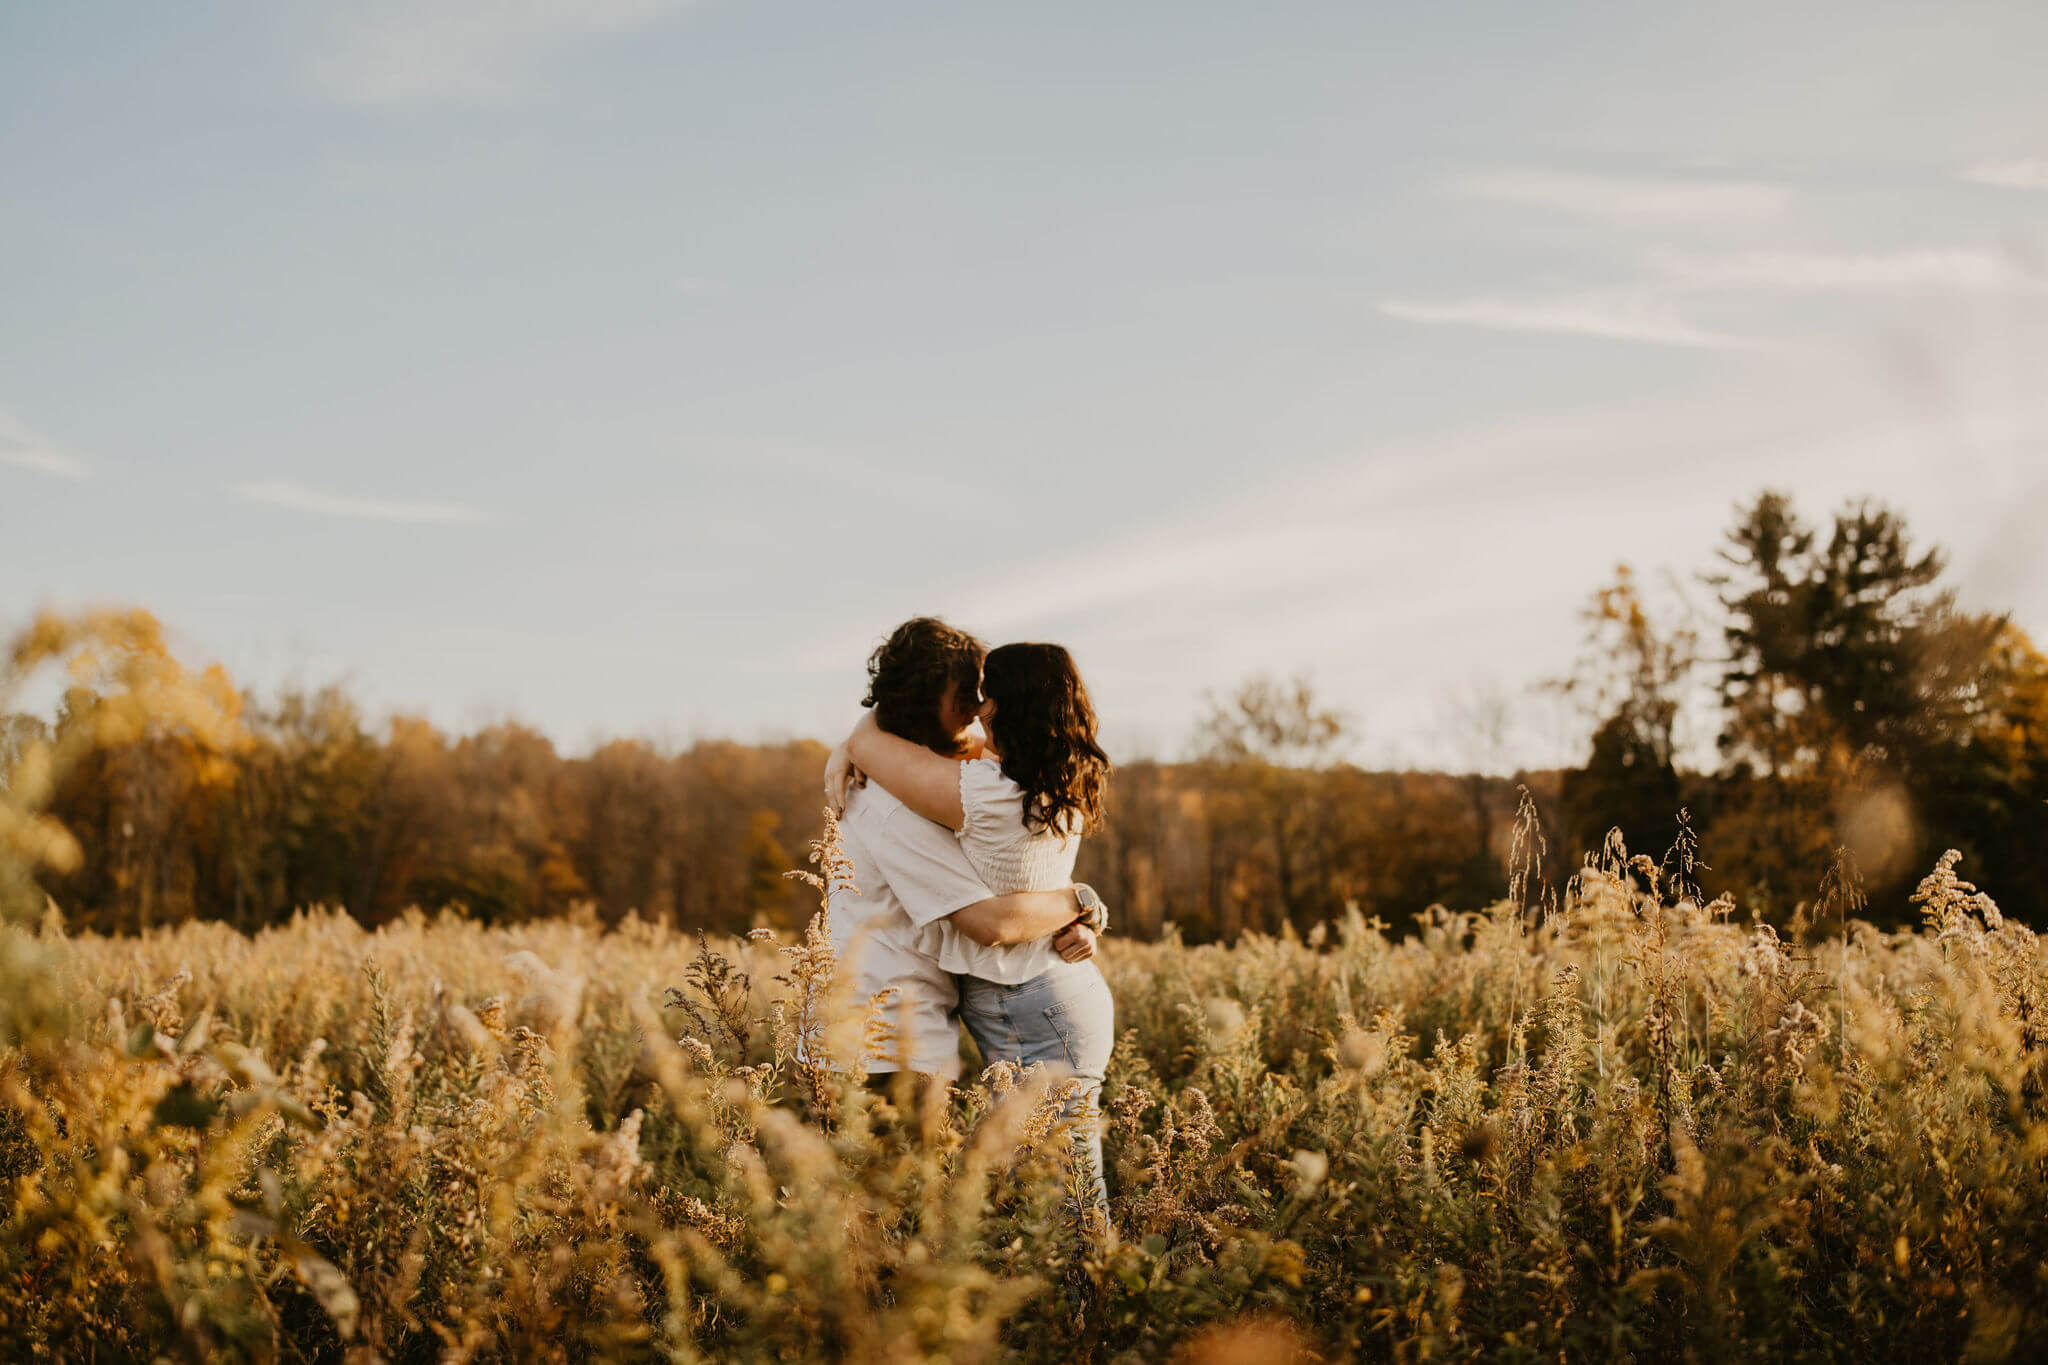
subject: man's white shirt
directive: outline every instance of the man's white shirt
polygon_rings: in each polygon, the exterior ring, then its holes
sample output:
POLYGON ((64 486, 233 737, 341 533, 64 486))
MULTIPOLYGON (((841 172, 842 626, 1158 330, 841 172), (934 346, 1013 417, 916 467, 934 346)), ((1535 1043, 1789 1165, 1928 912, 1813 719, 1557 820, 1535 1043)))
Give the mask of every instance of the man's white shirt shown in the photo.
POLYGON ((974 871, 953 832, 913 812, 877 784, 871 783, 852 792, 840 823, 843 848, 855 867, 857 895, 839 891, 830 898, 831 942, 851 988, 853 1005, 861 1008, 874 993, 893 988, 896 999, 882 1011, 889 1042, 867 1060, 870 1071, 907 1069, 956 1080, 961 1070, 955 1012, 958 996, 952 975, 916 946, 920 930, 992 895, 974 871))

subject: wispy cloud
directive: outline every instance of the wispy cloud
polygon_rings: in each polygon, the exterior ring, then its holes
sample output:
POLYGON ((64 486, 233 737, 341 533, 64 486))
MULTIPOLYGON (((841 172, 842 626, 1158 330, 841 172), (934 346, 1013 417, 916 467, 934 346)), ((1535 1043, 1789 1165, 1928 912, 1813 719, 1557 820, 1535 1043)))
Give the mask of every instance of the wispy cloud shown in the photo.
POLYGON ((1752 181, 1604 176, 1523 168, 1474 175, 1452 182, 1454 191, 1471 197, 1568 213, 1628 229, 1719 228, 1753 228, 1781 218, 1790 201, 1790 192, 1781 186, 1752 181))
POLYGON ((1725 350, 1758 349, 1763 344, 1755 340, 1701 328, 1680 317, 1668 301, 1646 290, 1597 291, 1549 298, 1479 298, 1439 303, 1392 300, 1382 302, 1379 309, 1388 316, 1426 324, 1470 326, 1494 330, 1575 335, 1622 342, 1725 350))
POLYGON ((1652 262, 1674 285, 1695 289, 1746 289, 1800 293, 1918 293, 1962 290, 2035 292, 2048 290, 2048 275, 2012 255, 1976 246, 1864 253, 1768 251, 1707 255, 1670 250, 1653 253, 1652 262))
POLYGON ((82 481, 90 476, 89 468, 76 458, 46 449, 0 449, 0 463, 48 475, 82 481))
POLYGON ((582 41, 643 28, 686 7, 692 0, 380 0, 349 6, 313 73, 327 94, 349 103, 375 105, 498 103, 521 95, 540 66, 559 49, 582 41))
POLYGON ((2048 190, 2048 158, 2036 158, 1982 163, 1963 169, 1959 174, 1961 179, 1976 184, 1998 188, 2020 190, 2048 190))
POLYGON ((1573 335, 1632 343, 1725 350, 1766 350, 1774 344, 1764 339, 1706 329, 1688 320, 1680 309, 1687 295, 1720 290, 1789 295, 1816 294, 1916 295, 1969 292, 2048 295, 2048 271, 2019 254, 1981 247, 1940 247, 1883 252, 1755 251, 1710 254, 1662 247, 1648 256, 1655 279, 1635 286, 1550 296, 1516 297, 1485 296, 1442 302, 1387 300, 1378 305, 1385 315, 1419 323, 1466 326, 1502 331, 1573 335))
POLYGON ((475 523, 487 520, 487 514, 478 508, 455 504, 420 503, 361 498, 312 489, 291 482, 271 480, 236 484, 229 490, 241 500, 336 517, 393 522, 430 523, 475 523))
POLYGON ((50 476, 79 480, 90 477, 91 470, 84 462, 59 450, 6 408, 0 406, 0 463, 50 476))

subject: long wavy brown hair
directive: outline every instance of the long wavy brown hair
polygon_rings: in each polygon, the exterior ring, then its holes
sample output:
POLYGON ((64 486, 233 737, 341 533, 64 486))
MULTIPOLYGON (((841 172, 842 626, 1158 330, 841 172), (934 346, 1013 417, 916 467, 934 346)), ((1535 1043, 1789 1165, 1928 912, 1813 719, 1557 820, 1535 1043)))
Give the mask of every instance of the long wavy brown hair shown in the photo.
POLYGON ((996 705, 987 725, 1004 774, 1024 790, 1027 825, 1085 835, 1101 826, 1111 764, 1096 739, 1098 717, 1068 650, 1053 644, 1023 643, 1000 646, 986 655, 981 682, 983 694, 996 705))
POLYGON ((874 708, 880 729, 950 757, 960 753, 954 737, 940 722, 940 709, 950 686, 964 703, 971 703, 976 696, 986 645, 974 637, 935 618, 922 617, 903 622, 871 655, 868 661, 869 688, 862 705, 874 708))

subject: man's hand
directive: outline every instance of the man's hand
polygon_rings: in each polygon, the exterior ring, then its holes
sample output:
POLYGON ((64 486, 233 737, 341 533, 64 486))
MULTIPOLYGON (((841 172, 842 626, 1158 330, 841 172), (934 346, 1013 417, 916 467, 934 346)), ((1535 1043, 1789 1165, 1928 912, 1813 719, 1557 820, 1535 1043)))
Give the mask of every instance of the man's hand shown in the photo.
POLYGON ((851 790, 865 785, 867 776, 851 763, 846 744, 842 744, 829 755, 824 777, 824 790, 827 803, 835 819, 843 815, 851 790))
POLYGON ((1053 940, 1053 947, 1066 962, 1081 962, 1093 957, 1096 953, 1097 933, 1084 923, 1077 921, 1060 932, 1053 940))

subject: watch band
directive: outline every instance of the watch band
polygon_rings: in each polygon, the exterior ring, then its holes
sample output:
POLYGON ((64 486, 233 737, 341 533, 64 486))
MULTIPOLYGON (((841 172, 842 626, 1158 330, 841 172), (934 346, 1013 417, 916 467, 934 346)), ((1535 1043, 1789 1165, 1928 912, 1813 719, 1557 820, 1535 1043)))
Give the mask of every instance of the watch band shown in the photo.
POLYGON ((1085 883, 1074 883, 1074 889, 1083 913, 1080 920, 1098 934, 1106 933, 1109 928, 1109 911, 1107 905, 1092 887, 1085 883))

